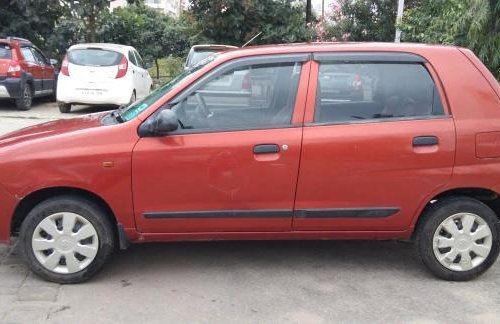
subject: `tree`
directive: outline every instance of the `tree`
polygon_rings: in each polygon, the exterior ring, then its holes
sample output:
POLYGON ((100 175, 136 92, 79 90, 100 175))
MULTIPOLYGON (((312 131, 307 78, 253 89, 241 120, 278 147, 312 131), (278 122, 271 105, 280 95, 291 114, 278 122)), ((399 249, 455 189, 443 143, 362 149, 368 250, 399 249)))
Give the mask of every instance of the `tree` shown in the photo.
POLYGON ((73 18, 81 20, 85 28, 86 32, 86 37, 87 41, 92 42, 96 42, 97 16, 103 11, 108 9, 110 1, 108 0, 61 0, 61 2, 71 14, 73 18))
POLYGON ((422 0, 413 8, 405 11, 401 26, 403 34, 402 39, 407 41, 446 44, 462 46, 472 49, 496 76, 500 81, 500 2, 493 0, 422 0))
POLYGON ((333 5, 331 14, 328 17, 325 28, 325 38, 338 41, 393 41, 395 33, 395 27, 397 7, 397 0, 339 0, 333 5))
POLYGON ((186 53, 190 45, 189 38, 193 30, 188 24, 185 19, 175 19, 157 12, 141 4, 116 9, 112 13, 104 11, 98 20, 99 28, 96 35, 98 40, 104 42, 110 42, 133 46, 140 50, 141 53, 147 61, 154 61, 156 66, 157 76, 159 75, 159 64, 158 59, 168 56, 179 56, 186 53))
POLYGON ((198 23, 202 36, 215 42, 240 46, 259 32, 263 32, 262 36, 256 39, 255 43, 289 42, 305 41, 311 39, 312 33, 311 28, 305 25, 304 4, 283 0, 248 0, 244 1, 236 0, 192 0, 189 12, 198 23))
POLYGON ((0 36, 16 36, 26 38, 30 40, 36 45, 44 49, 46 48, 45 43, 47 39, 53 32, 56 24, 66 13, 65 9, 61 6, 59 0, 10 0, 0 6, 0 36))

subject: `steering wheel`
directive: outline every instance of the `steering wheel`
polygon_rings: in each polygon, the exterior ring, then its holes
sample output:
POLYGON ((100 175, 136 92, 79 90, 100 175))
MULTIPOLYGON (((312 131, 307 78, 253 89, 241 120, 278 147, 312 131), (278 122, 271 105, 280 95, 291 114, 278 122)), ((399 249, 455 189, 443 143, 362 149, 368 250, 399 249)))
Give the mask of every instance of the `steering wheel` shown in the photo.
POLYGON ((204 99, 203 98, 200 93, 196 93, 195 96, 197 103, 197 108, 201 114, 205 116, 206 118, 210 118, 212 115, 213 114, 209 111, 204 99))

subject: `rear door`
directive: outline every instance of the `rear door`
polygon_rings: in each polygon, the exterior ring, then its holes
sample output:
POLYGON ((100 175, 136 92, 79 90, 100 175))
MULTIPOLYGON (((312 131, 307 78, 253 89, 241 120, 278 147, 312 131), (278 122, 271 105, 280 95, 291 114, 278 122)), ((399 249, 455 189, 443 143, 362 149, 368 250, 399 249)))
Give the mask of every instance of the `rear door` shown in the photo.
POLYGON ((141 70, 138 66, 135 56, 132 50, 128 50, 129 69, 131 70, 133 79, 134 88, 136 92, 136 97, 141 99, 144 95, 144 87, 142 83, 142 72, 141 70))
POLYGON ((36 48, 32 47, 32 51, 38 64, 42 68, 43 72, 43 76, 42 85, 43 93, 46 94, 53 93, 55 88, 55 78, 54 69, 47 58, 36 48))
POLYGON ((30 46, 24 46, 20 48, 22 55, 24 59, 24 69, 31 75, 33 83, 34 91, 34 95, 39 95, 43 93, 43 89, 44 67, 38 61, 35 56, 30 46))
POLYGON ((140 82, 143 90, 143 96, 145 96, 149 94, 151 86, 151 79, 142 59, 138 52, 134 50, 133 52, 136 59, 137 65, 137 66, 140 70, 141 78, 140 82))
POLYGON ((455 144, 454 122, 430 73, 432 69, 423 58, 409 54, 386 53, 372 54, 347 53, 337 54, 317 54, 313 66, 310 93, 313 97, 306 113, 300 171, 298 183, 294 224, 294 230, 396 231, 407 229, 414 215, 451 177, 454 160, 455 144))

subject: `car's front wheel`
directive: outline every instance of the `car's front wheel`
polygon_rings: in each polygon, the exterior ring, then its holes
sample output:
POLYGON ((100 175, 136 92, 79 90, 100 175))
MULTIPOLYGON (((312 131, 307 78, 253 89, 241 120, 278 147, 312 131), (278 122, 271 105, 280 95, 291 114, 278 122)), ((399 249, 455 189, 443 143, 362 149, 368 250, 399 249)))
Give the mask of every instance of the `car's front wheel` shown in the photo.
POLYGON ((498 257, 500 250, 500 242, 499 238, 500 224, 497 216, 492 209, 480 201, 469 197, 454 197, 439 200, 426 210, 417 230, 416 243, 417 250, 423 262, 434 275, 445 280, 462 281, 470 280, 480 275, 490 268, 498 257))
POLYGON ((111 254, 114 248, 114 237, 111 224, 105 212, 100 206, 89 200, 74 196, 62 196, 49 199, 39 204, 28 214, 21 227, 20 236, 20 241, 22 253, 31 270, 44 279, 59 283, 76 283, 84 281, 90 278, 100 269, 111 254))

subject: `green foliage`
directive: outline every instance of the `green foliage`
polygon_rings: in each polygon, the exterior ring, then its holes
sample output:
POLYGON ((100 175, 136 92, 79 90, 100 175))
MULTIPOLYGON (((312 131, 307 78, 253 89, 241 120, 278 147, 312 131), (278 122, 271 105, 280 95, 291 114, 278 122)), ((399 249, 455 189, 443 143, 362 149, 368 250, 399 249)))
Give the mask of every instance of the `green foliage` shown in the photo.
POLYGON ((40 48, 45 49, 45 40, 53 33, 55 25, 60 18, 67 13, 63 7, 61 7, 58 0, 15 0, 13 1, 7 1, 0 6, 0 36, 4 37, 9 36, 14 36, 27 38, 40 48))
POLYGON ((500 2, 496 0, 422 0, 413 8, 405 12, 401 26, 404 41, 447 44, 467 47, 474 51, 478 56, 496 76, 500 81, 500 2))
POLYGON ((337 41, 394 41, 397 4, 397 0, 339 0, 333 6, 331 15, 327 18, 330 22, 326 24, 326 28, 324 38, 337 41))
POLYGON ((175 19, 160 13, 143 5, 133 5, 126 7, 117 9, 112 12, 104 12, 99 16, 98 21, 97 39, 102 42, 107 42, 135 46, 148 62, 156 62, 156 67, 157 73, 160 67, 158 59, 163 57, 184 55, 190 47, 189 37, 193 31, 192 28, 185 19, 175 19))
POLYGON ((305 24, 305 9, 303 3, 295 3, 285 0, 193 0, 191 2, 190 13, 200 28, 202 37, 217 43, 240 46, 257 34, 263 32, 262 36, 255 40, 255 43, 273 43, 294 42, 310 40, 312 36, 312 29, 305 24))

